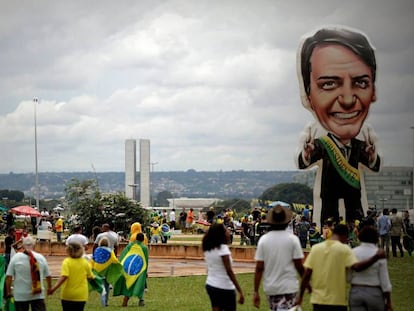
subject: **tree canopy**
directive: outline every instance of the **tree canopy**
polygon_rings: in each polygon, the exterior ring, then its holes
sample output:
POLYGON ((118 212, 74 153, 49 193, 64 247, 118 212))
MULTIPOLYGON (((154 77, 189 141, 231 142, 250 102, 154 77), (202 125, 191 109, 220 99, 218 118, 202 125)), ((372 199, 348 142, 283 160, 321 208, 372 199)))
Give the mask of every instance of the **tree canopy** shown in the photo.
POLYGON ((130 225, 134 222, 140 222, 144 226, 148 224, 149 220, 147 211, 141 207, 139 203, 126 197, 122 192, 107 194, 102 194, 97 185, 95 180, 85 180, 81 181, 73 179, 65 185, 65 197, 66 203, 69 207, 72 213, 78 215, 85 234, 89 236, 94 226, 100 226, 105 223, 113 224, 116 231, 122 231, 125 233, 129 233, 130 225))
POLYGON ((306 185, 298 183, 281 183, 265 190, 259 198, 259 200, 262 204, 267 201, 283 201, 287 203, 293 203, 312 204, 313 200, 313 192, 311 188, 306 185))
POLYGON ((173 194, 169 191, 166 191, 166 190, 158 193, 156 200, 157 206, 168 206, 169 204, 168 200, 167 199, 173 198, 173 194))
POLYGON ((3 189, 1 190, 0 191, 0 200, 9 201, 21 202, 24 198, 24 194, 22 191, 14 190, 3 189))

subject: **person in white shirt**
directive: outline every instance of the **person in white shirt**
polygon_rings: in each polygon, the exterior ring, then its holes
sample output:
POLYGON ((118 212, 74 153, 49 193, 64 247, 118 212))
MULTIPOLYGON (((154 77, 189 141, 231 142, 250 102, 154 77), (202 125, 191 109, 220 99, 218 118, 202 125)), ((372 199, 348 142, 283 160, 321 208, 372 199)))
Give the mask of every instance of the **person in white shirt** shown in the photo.
POLYGON ((115 251, 114 252, 116 256, 117 255, 119 239, 119 237, 117 233, 113 231, 110 225, 106 223, 102 225, 102 233, 98 234, 94 242, 94 246, 93 251, 98 247, 100 242, 102 238, 106 237, 108 239, 109 243, 109 248, 110 248, 115 251))
MULTIPOLYGON (((351 311, 362 310, 392 311, 391 296, 391 292, 392 286, 390 282, 387 265, 387 261, 385 258, 379 260, 368 268, 359 272, 354 271, 349 272, 351 287, 349 295, 349 306, 351 311)), ((378 241, 378 232, 374 226, 365 226, 359 232, 358 237, 361 243, 360 246, 353 248, 353 252, 360 261, 365 260, 373 256, 377 253, 378 249, 377 245, 378 241)))
POLYGON ((87 251, 88 249, 88 244, 89 242, 87 237, 82 234, 82 230, 81 226, 76 226, 72 235, 69 236, 66 241, 66 245, 68 245, 73 242, 77 243, 83 246, 84 247, 84 251, 87 251))
POLYGON ((243 305, 244 301, 244 297, 243 292, 232 269, 232 259, 230 250, 228 246, 230 237, 230 231, 222 224, 216 224, 218 223, 212 225, 204 236, 202 242, 202 248, 204 252, 205 261, 207 266, 206 290, 210 298, 212 309, 213 311, 217 310, 236 311, 237 307, 236 300, 236 289, 239 294, 238 302, 243 305))
POLYGON ((175 230, 176 221, 176 217, 175 210, 174 207, 169 214, 169 218, 170 226, 171 230, 175 230))
POLYGON ((34 251, 36 241, 30 236, 24 237, 22 243, 24 251, 14 255, 10 262, 6 272, 5 289, 5 298, 14 297, 16 310, 29 310, 46 311, 45 297, 47 292, 52 286, 52 278, 46 258, 41 254, 34 251))
POLYGON ((42 217, 42 218, 39 223, 38 228, 40 230, 52 230, 53 227, 51 223, 46 217, 42 217))
POLYGON ((303 276, 304 270, 302 262, 304 256, 300 242, 298 237, 287 230, 288 225, 291 221, 292 217, 291 211, 279 205, 268 211, 266 220, 268 225, 270 225, 270 231, 266 233, 259 239, 255 256, 256 264, 254 283, 254 288, 253 303, 256 308, 260 308, 260 300, 259 287, 263 277, 263 290, 266 295, 270 310, 287 310, 291 308, 295 305, 296 297, 299 290, 299 286, 298 273, 303 276))

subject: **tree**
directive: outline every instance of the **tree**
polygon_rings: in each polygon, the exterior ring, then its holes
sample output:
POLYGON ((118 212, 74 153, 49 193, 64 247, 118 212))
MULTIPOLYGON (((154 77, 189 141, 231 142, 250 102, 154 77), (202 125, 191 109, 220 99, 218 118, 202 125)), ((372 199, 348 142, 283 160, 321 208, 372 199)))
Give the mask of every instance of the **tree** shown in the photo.
POLYGON ((163 191, 158 193, 156 201, 158 206, 168 206, 169 204, 168 200, 167 199, 173 198, 173 194, 169 191, 163 191))
POLYGON ((283 201, 289 203, 295 203, 312 204, 313 200, 313 192, 311 188, 306 185, 298 183, 281 183, 265 190, 259 198, 261 205, 266 205, 265 202, 268 201, 283 201))
POLYGON ((249 210, 250 209, 250 205, 249 201, 242 199, 236 198, 232 198, 234 199, 230 199, 222 201, 221 204, 222 205, 224 209, 229 209, 229 208, 236 212, 240 212, 242 211, 249 210))
POLYGON ((138 202, 126 198, 125 194, 120 192, 113 194, 102 194, 97 186, 96 180, 93 179, 81 181, 73 178, 65 186, 65 197, 66 203, 73 214, 77 214, 82 225, 86 235, 91 235, 93 226, 100 226, 105 223, 113 223, 116 231, 122 231, 125 233, 129 232, 130 225, 134 222, 138 221, 144 226, 150 222, 146 210, 142 208, 138 202))
POLYGON ((0 190, 0 200, 7 200, 11 201, 20 202, 24 199, 24 194, 22 191, 14 190, 2 189, 4 190, 0 190))
POLYGON ((242 199, 237 198, 233 198, 233 199, 224 200, 216 203, 213 207, 215 209, 216 213, 220 213, 227 209, 231 209, 234 213, 232 218, 237 219, 239 214, 242 214, 247 213, 251 210, 249 201, 242 199))

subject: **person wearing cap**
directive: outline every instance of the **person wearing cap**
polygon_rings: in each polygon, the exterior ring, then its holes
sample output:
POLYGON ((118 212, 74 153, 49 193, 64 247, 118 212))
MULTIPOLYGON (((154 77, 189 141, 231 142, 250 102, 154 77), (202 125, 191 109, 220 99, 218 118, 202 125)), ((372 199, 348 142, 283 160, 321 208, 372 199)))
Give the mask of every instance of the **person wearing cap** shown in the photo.
POLYGON ((47 261, 43 255, 34 251, 35 241, 30 235, 22 239, 23 252, 16 253, 11 259, 6 274, 5 298, 14 296, 16 311, 29 310, 30 305, 31 310, 42 311, 46 311, 45 299, 46 293, 44 279, 46 279, 47 289, 48 291, 52 286, 52 282, 51 275, 47 261))
POLYGON ((150 232, 151 238, 151 243, 158 243, 159 239, 160 239, 161 229, 158 223, 156 222, 152 223, 151 226, 150 232))
POLYGON ((294 306, 299 287, 298 273, 301 275, 305 272, 302 263, 304 256, 300 242, 298 237, 285 230, 292 218, 292 214, 290 210, 279 205, 268 211, 266 219, 270 231, 266 233, 259 239, 255 256, 256 264, 254 280, 254 288, 253 303, 255 307, 260 308, 260 297, 259 290, 260 284, 263 278, 263 289, 266 296, 271 311, 289 309, 294 306))

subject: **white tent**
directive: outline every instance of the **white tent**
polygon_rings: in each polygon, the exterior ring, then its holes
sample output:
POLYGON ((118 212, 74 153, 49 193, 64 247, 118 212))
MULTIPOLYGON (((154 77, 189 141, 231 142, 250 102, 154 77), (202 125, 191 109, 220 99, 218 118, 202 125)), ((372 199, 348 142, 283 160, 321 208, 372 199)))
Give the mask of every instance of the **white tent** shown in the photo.
POLYGON ((290 209, 291 205, 290 204, 282 201, 272 201, 272 202, 268 204, 268 206, 269 208, 279 205, 283 207, 289 207, 290 209))

